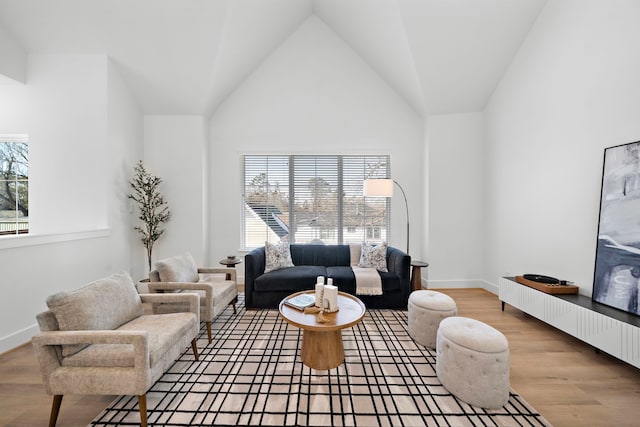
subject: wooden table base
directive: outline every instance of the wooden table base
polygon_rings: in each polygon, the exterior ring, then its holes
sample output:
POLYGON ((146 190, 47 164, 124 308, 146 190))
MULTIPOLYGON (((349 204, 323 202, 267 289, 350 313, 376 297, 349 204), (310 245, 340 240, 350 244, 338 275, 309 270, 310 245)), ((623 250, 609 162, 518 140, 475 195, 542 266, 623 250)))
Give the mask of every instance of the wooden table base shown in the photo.
POLYGON ((308 330, 304 330, 300 356, 303 363, 311 368, 319 370, 327 370, 337 367, 344 362, 345 357, 341 330, 329 331, 323 332, 308 330))
POLYGON ((361 321, 366 312, 365 304, 355 296, 342 292, 338 292, 338 311, 324 314, 325 321, 321 323, 317 321, 317 316, 313 314, 306 314, 301 310, 286 305, 287 299, 303 294, 315 295, 315 290, 307 290, 290 295, 281 301, 279 305, 280 316, 288 323, 303 330, 300 354, 301 361, 312 369, 321 370, 327 370, 335 368, 344 362, 345 357, 341 330, 355 325, 361 321))

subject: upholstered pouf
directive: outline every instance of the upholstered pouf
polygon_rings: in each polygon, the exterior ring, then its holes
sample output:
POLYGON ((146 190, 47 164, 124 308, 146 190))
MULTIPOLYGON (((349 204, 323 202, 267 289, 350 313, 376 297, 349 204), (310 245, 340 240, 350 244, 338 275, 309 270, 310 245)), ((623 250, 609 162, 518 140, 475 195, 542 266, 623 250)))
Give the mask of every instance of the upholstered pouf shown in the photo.
POLYGON ((457 315, 457 309, 455 301, 450 297, 442 293, 428 290, 417 290, 410 294, 408 302, 408 333, 416 342, 430 348, 436 348, 436 335, 440 322, 445 318, 457 315))
POLYGON ((462 317, 449 317, 441 322, 437 334, 436 354, 436 374, 445 388, 459 399, 474 406, 492 409, 496 409, 505 405, 509 398, 509 375, 510 359, 507 339, 502 333, 487 324, 473 319, 462 317))

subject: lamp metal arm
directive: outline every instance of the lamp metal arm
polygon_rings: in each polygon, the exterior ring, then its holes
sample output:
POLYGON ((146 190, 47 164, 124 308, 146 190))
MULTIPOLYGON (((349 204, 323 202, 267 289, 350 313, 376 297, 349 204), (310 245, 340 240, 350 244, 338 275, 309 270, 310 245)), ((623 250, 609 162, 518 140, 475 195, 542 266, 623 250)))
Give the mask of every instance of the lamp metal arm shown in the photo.
POLYGON ((405 192, 398 182, 395 180, 393 180, 394 184, 396 184, 401 191, 402 192, 405 203, 406 213, 406 224, 407 233, 406 240, 407 248, 406 253, 409 254, 409 217, 408 204, 405 192))

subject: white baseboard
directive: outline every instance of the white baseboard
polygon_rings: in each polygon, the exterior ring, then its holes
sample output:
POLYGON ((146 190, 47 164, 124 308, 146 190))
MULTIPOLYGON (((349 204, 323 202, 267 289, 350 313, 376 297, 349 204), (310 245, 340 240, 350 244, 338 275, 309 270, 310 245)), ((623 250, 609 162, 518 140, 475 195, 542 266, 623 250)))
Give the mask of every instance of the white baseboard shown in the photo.
POLYGON ((423 288, 428 289, 449 289, 472 288, 482 288, 498 296, 498 291, 499 289, 497 285, 481 279, 462 279, 460 280, 423 280, 423 288))
POLYGON ((4 353, 31 341, 31 338, 35 335, 40 331, 38 326, 39 325, 35 324, 32 326, 16 332, 10 335, 4 337, 0 339, 0 354, 4 353))

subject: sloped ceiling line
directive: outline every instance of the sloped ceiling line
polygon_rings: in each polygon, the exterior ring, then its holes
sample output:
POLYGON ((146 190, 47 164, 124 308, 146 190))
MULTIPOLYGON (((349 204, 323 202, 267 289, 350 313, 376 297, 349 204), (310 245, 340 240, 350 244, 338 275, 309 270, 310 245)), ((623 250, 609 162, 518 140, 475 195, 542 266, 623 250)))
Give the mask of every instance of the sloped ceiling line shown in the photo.
POLYGON ((144 114, 210 114, 234 90, 307 19, 314 14, 328 26, 382 78, 409 105, 421 115, 460 113, 482 110, 546 2, 542 0, 191 0, 137 0, 133 2, 118 2, 111 0, 0 0, 0 24, 27 53, 60 54, 106 54, 120 65, 124 79, 138 101, 144 114))
POLYGON ((425 113, 423 94, 401 14, 396 0, 314 0, 313 5, 314 13, 366 62, 405 102, 421 116, 425 113))
POLYGON ((218 53, 212 75, 211 87, 205 111, 206 116, 211 116, 220 104, 254 72, 267 57, 273 53, 287 38, 292 35, 312 13, 311 0, 272 0, 268 1, 242 0, 230 0, 229 9, 220 38, 218 53))

